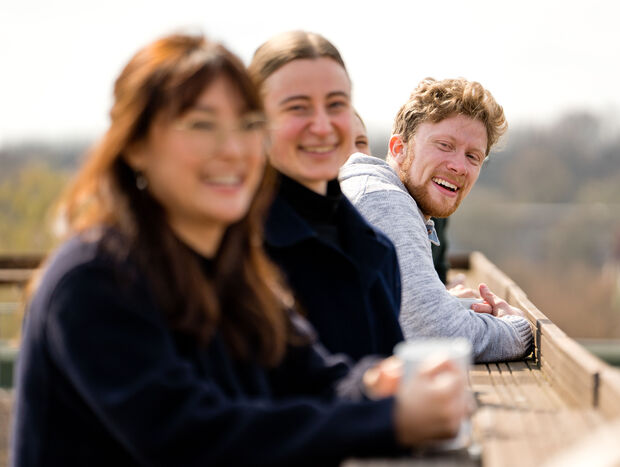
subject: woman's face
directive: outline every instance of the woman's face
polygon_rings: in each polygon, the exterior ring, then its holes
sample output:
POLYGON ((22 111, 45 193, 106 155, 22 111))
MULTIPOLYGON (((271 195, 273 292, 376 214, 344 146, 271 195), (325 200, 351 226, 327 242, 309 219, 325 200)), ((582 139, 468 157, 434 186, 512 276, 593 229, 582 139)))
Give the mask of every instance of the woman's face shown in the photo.
POLYGON ((318 193, 325 194, 328 181, 337 177, 339 169, 349 156, 352 143, 352 109, 350 101, 351 85, 348 77, 343 67, 331 58, 319 58, 317 59, 300 59, 290 62, 277 70, 266 79, 263 88, 264 105, 270 126, 271 144, 269 154, 271 164, 280 171, 318 193))
POLYGON ((352 153, 358 152, 363 153, 367 155, 371 155, 370 147, 366 129, 358 116, 354 115, 353 120, 352 126, 354 138, 353 145, 352 153))
POLYGON ((182 115, 171 121, 159 117, 152 125, 144 142, 136 144, 136 149, 129 152, 128 159, 134 169, 143 173, 149 183, 147 189, 164 207, 171 226, 177 235, 204 254, 209 252, 196 243, 214 237, 216 249, 225 227, 245 217, 262 176, 264 167, 264 120, 261 115, 246 112, 244 100, 237 89, 226 76, 220 76, 213 81, 199 96, 194 104, 182 115))

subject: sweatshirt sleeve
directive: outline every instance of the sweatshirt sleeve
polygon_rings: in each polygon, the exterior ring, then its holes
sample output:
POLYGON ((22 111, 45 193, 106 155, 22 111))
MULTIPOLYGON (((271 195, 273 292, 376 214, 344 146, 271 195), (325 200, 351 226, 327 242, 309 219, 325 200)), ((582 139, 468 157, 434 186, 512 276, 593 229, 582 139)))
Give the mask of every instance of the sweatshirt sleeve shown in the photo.
POLYGON ((514 316, 499 318, 486 314, 479 314, 463 308, 459 301, 448 292, 434 269, 430 244, 423 220, 415 202, 409 195, 399 190, 382 190, 373 192, 363 192, 357 197, 355 205, 369 222, 387 234, 395 245, 401 270, 402 298, 400 322, 407 340, 418 337, 467 337, 473 345, 474 359, 478 362, 503 361, 521 358, 529 353, 532 340, 531 328, 525 318, 514 316))
MULTIPOLYGON (((393 399, 358 402, 297 395, 233 397, 223 392, 217 381, 200 374, 190 363, 179 355, 162 316, 148 303, 149 295, 133 288, 119 289, 113 270, 89 265, 71 270, 57 285, 47 305, 45 336, 51 359, 112 436, 131 453, 139 465, 304 465, 331 462, 353 455, 383 455, 397 451, 392 424, 393 399)), ((332 375, 342 374, 342 369, 335 368, 332 375)))

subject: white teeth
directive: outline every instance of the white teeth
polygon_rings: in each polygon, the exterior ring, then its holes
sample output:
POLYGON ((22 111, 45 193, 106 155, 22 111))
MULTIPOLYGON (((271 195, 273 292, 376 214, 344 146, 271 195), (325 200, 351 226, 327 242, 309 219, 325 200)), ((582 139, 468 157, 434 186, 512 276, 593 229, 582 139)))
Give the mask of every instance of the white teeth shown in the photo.
POLYGON ((206 179, 208 183, 216 184, 221 185, 236 185, 241 183, 241 177, 237 175, 223 175, 219 176, 211 176, 206 179))
POLYGON ((455 191, 458 190, 458 187, 450 183, 445 180, 438 178, 433 178, 432 180, 436 183, 440 185, 444 186, 451 189, 455 191))
POLYGON ((329 145, 331 146, 324 146, 306 147, 308 146, 303 147, 304 150, 309 152, 320 153, 326 153, 334 149, 334 145, 329 145))

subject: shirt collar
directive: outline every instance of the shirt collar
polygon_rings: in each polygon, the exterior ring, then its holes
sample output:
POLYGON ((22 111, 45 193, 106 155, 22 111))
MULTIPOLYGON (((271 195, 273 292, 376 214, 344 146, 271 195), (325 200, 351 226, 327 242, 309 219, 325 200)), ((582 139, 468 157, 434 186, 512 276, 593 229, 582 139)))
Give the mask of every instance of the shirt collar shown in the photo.
POLYGON ((440 242, 437 233, 435 229, 434 222, 431 218, 429 220, 425 222, 425 224, 427 231, 428 237, 431 243, 437 246, 440 246, 440 242))

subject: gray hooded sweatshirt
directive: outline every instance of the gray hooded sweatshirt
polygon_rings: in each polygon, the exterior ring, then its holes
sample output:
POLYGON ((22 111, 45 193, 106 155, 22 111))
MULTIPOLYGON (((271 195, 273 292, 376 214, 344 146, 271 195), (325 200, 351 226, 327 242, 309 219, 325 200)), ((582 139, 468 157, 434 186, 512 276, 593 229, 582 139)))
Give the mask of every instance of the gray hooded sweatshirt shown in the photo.
POLYGON ((530 351, 533 337, 529 323, 525 318, 511 315, 500 318, 487 314, 480 314, 463 307, 458 300, 447 291, 434 269, 430 243, 424 217, 413 199, 393 169, 384 160, 356 152, 341 169, 339 177, 342 191, 369 222, 384 232, 395 244, 401 272, 402 294, 400 321, 406 339, 425 337, 467 337, 472 344, 475 362, 486 362, 512 360, 526 356, 530 351))

